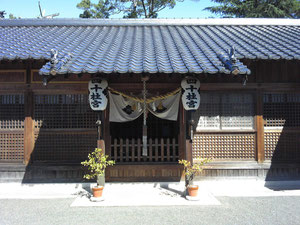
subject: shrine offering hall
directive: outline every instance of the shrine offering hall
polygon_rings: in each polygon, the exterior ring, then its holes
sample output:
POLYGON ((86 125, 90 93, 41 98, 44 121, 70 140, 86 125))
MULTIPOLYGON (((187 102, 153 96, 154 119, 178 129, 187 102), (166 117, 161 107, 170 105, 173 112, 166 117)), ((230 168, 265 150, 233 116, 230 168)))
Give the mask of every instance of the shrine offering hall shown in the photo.
POLYGON ((15 20, 1 19, 0 27, 0 181, 47 182, 72 182, 83 181, 84 168, 79 164, 97 147, 101 147, 117 163, 106 170, 106 181, 181 181, 183 168, 178 162, 179 158, 196 162, 200 158, 212 158, 197 179, 206 179, 212 177, 249 177, 269 180, 278 179, 297 179, 300 175, 300 21, 291 19, 168 19, 110 20, 88 19, 19 19, 15 20))

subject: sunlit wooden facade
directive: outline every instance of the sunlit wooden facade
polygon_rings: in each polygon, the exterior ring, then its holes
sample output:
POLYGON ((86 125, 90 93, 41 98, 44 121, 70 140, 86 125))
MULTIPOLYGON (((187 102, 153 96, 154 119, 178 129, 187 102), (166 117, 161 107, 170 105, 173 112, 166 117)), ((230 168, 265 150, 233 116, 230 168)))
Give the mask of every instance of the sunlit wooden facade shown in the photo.
MULTIPOLYGON (((106 152, 118 163, 107 172, 107 180, 178 180, 181 175, 181 169, 176 162, 180 158, 213 157, 215 161, 210 164, 204 174, 208 176, 262 176, 267 174, 271 165, 275 166, 272 173, 293 173, 299 176, 300 144, 300 82, 299 61, 248 61, 249 67, 253 73, 244 87, 238 77, 220 75, 198 76, 201 82, 201 106, 196 112, 185 112, 181 106, 178 122, 169 122, 149 117, 149 138, 148 142, 149 154, 147 158, 141 156, 141 120, 122 124, 109 122, 107 109, 102 115, 106 152), (193 142, 189 136, 189 122, 191 118, 195 120, 193 142)), ((87 85, 90 75, 73 75, 66 79, 62 77, 52 81, 44 88, 37 72, 42 62, 26 61, 13 61, 0 64, 1 128, 0 157, 1 165, 16 163, 29 165, 32 174, 39 172, 47 177, 54 178, 79 179, 81 172, 79 162, 85 159, 88 153, 97 146, 96 113, 91 111, 88 105, 87 85)), ((148 87, 151 93, 164 93, 179 87, 182 76, 176 74, 169 76, 159 74, 150 76, 148 87)), ((111 87, 127 92, 141 92, 142 86, 138 75, 106 75, 111 87)))
MULTIPOLYGON (((131 122, 119 123, 109 121, 109 107, 101 113, 103 139, 105 143, 105 151, 117 164, 107 170, 106 181, 179 181, 182 177, 182 168, 178 163, 179 159, 195 160, 199 157, 213 158, 201 176, 210 177, 258 177, 270 179, 277 178, 300 178, 300 61, 296 59, 300 55, 294 49, 288 58, 284 48, 278 47, 278 41, 271 47, 272 39, 266 41, 266 46, 274 52, 264 54, 277 59, 265 59, 260 55, 250 58, 244 57, 239 60, 251 71, 245 84, 245 74, 240 75, 226 74, 219 72, 188 72, 194 68, 184 68, 178 72, 139 72, 129 73, 106 72, 72 73, 58 74, 44 87, 39 70, 49 61, 44 59, 25 58, 17 57, 13 59, 1 58, 0 63, 0 176, 1 180, 46 181, 82 181, 83 169, 80 164, 97 145, 97 131, 96 122, 99 115, 90 109, 88 101, 88 82, 93 76, 107 79, 110 88, 135 96, 141 95, 143 88, 141 77, 148 76, 147 89, 149 95, 156 96, 176 90, 185 76, 196 76, 201 82, 200 90, 201 102, 198 111, 185 111, 180 103, 177 121, 162 120, 148 114, 147 120, 148 130, 148 156, 142 156, 142 117, 131 122)), ((180 55, 177 62, 185 64, 196 62, 196 53, 201 49, 208 57, 209 51, 227 47, 225 38, 236 33, 235 29, 243 30, 248 28, 231 28, 231 34, 226 31, 226 26, 209 28, 205 25, 196 29, 193 24, 189 27, 170 25, 169 29, 163 24, 159 29, 155 23, 140 25, 126 23, 122 29, 114 24, 110 29, 101 23, 101 30, 95 23, 95 31, 90 31, 85 20, 82 27, 68 28, 70 35, 80 47, 89 42, 85 38, 82 45, 75 37, 84 35, 77 30, 87 29, 95 39, 97 31, 112 33, 122 34, 126 37, 124 43, 116 38, 112 49, 106 48, 108 56, 118 57, 113 51, 119 42, 120 54, 126 53, 126 45, 130 40, 130 29, 134 30, 139 44, 131 45, 137 52, 143 43, 138 37, 138 32, 144 34, 151 29, 152 34, 162 38, 156 42, 144 36, 146 60, 143 65, 158 64, 159 57, 155 58, 154 49, 159 56, 169 52, 170 62, 177 58, 172 53, 180 55), (165 52, 161 51, 156 47, 168 40, 175 45, 166 45, 165 52), (211 34, 219 29, 224 33, 224 37, 218 39, 211 34), (153 43, 156 48, 152 49, 146 43, 153 43)), ((253 47, 260 46, 246 32, 240 42, 236 38, 235 43, 243 54, 246 50, 259 51, 253 47)), ((284 30, 283 34, 297 40, 298 24, 293 28, 284 30)), ((55 21, 46 21, 45 30, 49 30, 55 21)), ((66 27, 58 25, 63 38, 66 27)), ((33 21, 38 32, 43 29, 34 23, 44 23, 33 21)), ((204 62, 209 61, 214 62, 218 59, 205 58, 204 62)), ((278 35, 279 26, 271 29, 278 35)), ((264 34, 254 27, 262 39, 264 34)), ((106 40, 103 45, 110 46, 106 40)), ((1 53, 6 51, 2 45, 1 53)), ((24 21, 24 27, 30 22, 24 21)), ((30 43, 37 47, 39 43, 30 43)), ((7 27, 11 26, 9 21, 7 27)))

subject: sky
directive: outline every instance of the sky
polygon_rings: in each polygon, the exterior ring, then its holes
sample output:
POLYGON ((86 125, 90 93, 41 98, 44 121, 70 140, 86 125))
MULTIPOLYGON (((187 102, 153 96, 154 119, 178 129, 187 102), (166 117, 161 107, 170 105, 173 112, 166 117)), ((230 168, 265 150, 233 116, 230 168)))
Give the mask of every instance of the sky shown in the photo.
MULTIPOLYGON (((204 8, 210 6, 214 4, 209 0, 186 0, 183 2, 177 2, 175 7, 172 9, 165 9, 158 13, 159 18, 200 18, 217 17, 216 15, 211 13, 207 11, 203 11, 204 8)), ((7 18, 10 13, 17 17, 26 18, 35 18, 39 16, 38 0, 0 0, 0 11, 5 10, 6 13, 5 18, 7 18)), ((45 15, 60 13, 60 14, 57 18, 78 18, 82 10, 76 8, 77 3, 81 0, 40 0, 42 10, 45 10, 45 15)), ((112 18, 122 18, 122 14, 112 16, 112 18)), ((92 2, 97 2, 97 0, 92 0, 92 2)))

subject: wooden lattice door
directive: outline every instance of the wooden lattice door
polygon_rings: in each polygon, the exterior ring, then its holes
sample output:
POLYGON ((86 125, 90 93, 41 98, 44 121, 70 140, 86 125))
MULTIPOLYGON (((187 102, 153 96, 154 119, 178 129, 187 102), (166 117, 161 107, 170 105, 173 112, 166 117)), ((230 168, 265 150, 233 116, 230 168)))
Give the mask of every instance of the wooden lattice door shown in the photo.
POLYGON ((24 121, 25 117, 24 110, 24 94, 6 94, 4 95, 0 95, 0 161, 9 162, 19 162, 24 160, 24 121))

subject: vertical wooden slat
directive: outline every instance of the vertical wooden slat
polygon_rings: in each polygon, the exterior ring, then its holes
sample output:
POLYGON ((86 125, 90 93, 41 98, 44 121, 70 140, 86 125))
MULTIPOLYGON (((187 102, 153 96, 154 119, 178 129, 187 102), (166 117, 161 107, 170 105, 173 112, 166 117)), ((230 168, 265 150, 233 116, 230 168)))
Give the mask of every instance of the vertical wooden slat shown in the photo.
POLYGON ((167 138, 167 144, 166 142, 167 148, 167 162, 170 162, 170 140, 171 139, 167 138))
POLYGON ((138 162, 142 161, 141 160, 141 139, 139 138, 137 142, 137 150, 138 162))
POLYGON ((164 159, 164 140, 162 137, 160 142, 161 154, 161 160, 163 163, 164 159))
POLYGON ((158 138, 155 138, 155 161, 158 162, 158 146, 159 148, 158 143, 158 138))
POLYGON ((120 138, 120 144, 119 148, 120 158, 120 162, 123 162, 123 140, 124 139, 120 138))
POLYGON ((149 161, 152 162, 153 154, 152 147, 152 143, 153 141, 151 137, 149 140, 149 161))
POLYGON ((176 161, 176 140, 174 137, 172 140, 172 152, 173 150, 172 154, 173 152, 172 161, 176 161))
POLYGON ((135 160, 135 140, 136 139, 132 138, 131 145, 131 161, 134 162, 135 160))
POLYGON ((258 162, 261 163, 265 160, 264 141, 264 129, 263 110, 263 92, 260 90, 258 90, 257 93, 257 100, 255 121, 256 123, 256 154, 257 152, 256 157, 258 162))
POLYGON ((125 143, 126 147, 125 145, 126 151, 126 157, 125 161, 128 162, 129 160, 129 140, 130 139, 126 138, 125 143))
POLYGON ((114 142, 114 147, 113 145, 114 149, 114 160, 117 161, 118 161, 118 157, 117 144, 117 140, 115 137, 114 142))

